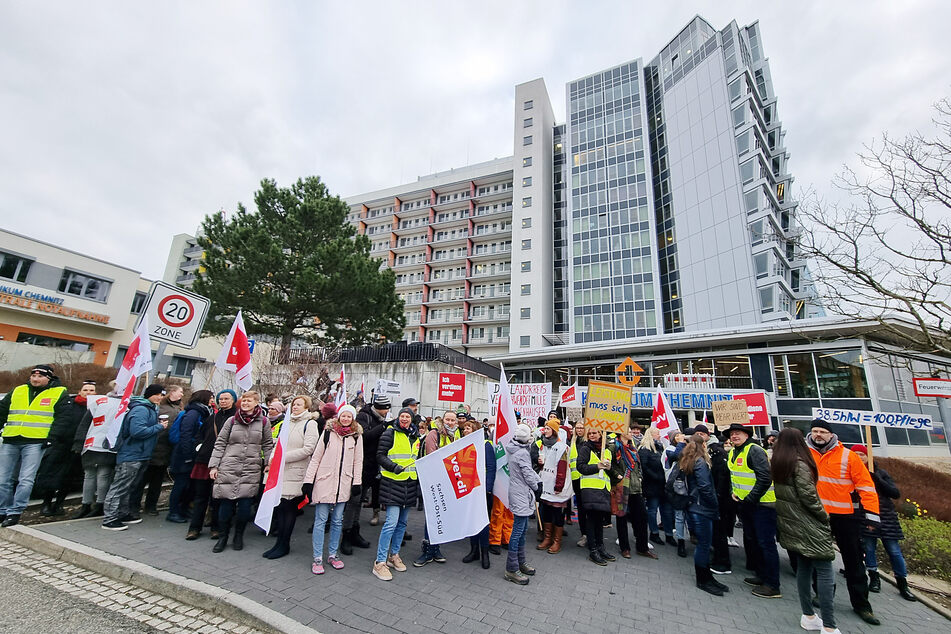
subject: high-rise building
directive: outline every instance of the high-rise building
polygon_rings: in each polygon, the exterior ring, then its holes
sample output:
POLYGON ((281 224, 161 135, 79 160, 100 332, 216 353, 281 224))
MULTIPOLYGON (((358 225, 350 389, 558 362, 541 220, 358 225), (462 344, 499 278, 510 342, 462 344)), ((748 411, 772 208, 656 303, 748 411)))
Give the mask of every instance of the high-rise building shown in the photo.
POLYGON ((411 184, 350 198, 353 223, 374 241, 374 249, 397 274, 398 288, 407 305, 407 340, 439 341, 478 356, 497 352, 500 344, 511 351, 752 325, 821 315, 806 265, 794 244, 799 231, 782 125, 757 22, 741 28, 734 21, 720 32, 698 15, 647 64, 640 57, 567 83, 565 123, 558 123, 543 79, 515 86, 514 156, 427 177, 411 184), (484 294, 496 287, 506 298, 487 307, 484 294), (488 266, 494 271, 492 286, 478 280, 488 266), (505 186, 500 201, 488 186, 505 186), (491 314, 494 330, 479 320, 491 314))
POLYGON ((182 233, 174 236, 167 260, 166 266, 162 279, 169 284, 174 284, 188 289, 193 285, 196 278, 195 272, 203 269, 204 249, 198 245, 196 236, 182 233))

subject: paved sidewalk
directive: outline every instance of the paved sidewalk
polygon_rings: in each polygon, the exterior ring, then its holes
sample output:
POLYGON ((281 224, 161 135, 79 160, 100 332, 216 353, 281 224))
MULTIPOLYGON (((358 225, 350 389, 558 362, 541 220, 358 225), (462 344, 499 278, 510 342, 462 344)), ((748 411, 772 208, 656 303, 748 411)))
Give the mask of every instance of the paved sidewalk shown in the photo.
MULTIPOLYGON (((528 559, 539 571, 528 586, 520 587, 503 580, 503 557, 493 556, 491 570, 460 562, 469 545, 460 541, 441 548, 449 561, 416 569, 410 564, 419 552, 423 514, 412 511, 409 529, 414 536, 401 553, 410 570, 382 583, 370 574, 379 528, 367 526, 365 509, 363 534, 374 546, 343 558, 347 566, 339 572, 329 568, 323 577, 312 576, 310 536, 306 531, 312 520, 311 508, 298 521, 290 555, 274 562, 260 557, 273 541, 249 527, 244 550, 214 554, 207 532, 198 541, 184 541, 185 528, 151 517, 121 533, 102 530, 98 520, 80 520, 35 526, 44 532, 235 592, 321 632, 483 632, 506 631, 553 633, 641 631, 655 633, 694 631, 706 633, 737 632, 781 634, 799 632, 799 607, 794 578, 783 554, 782 599, 754 598, 744 584, 742 549, 730 549, 734 557, 734 574, 717 578, 732 589, 721 599, 695 589, 692 558, 678 559, 674 548, 658 545, 659 560, 623 559, 603 569, 585 560, 585 552, 573 544, 579 537, 577 525, 569 527, 565 548, 558 556, 536 551, 535 530, 529 530, 528 559)), ((921 604, 905 602, 889 585, 871 599, 882 626, 868 626, 851 611, 843 580, 840 576, 835 612, 842 632, 950 632, 951 623, 921 604)), ((605 530, 605 540, 616 553, 614 529, 605 530)))

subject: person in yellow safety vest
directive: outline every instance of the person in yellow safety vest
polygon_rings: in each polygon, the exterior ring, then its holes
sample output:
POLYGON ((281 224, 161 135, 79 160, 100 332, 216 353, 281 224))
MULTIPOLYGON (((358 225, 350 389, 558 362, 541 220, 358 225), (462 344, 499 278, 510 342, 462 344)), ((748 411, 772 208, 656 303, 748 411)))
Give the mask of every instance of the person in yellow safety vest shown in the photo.
POLYGON ((734 501, 738 502, 738 512, 743 522, 744 547, 747 560, 747 568, 756 572, 754 577, 745 578, 744 582, 753 587, 752 594, 765 598, 781 598, 779 574, 779 560, 776 543, 777 517, 775 507, 776 497, 771 477, 770 465, 765 450, 759 445, 751 440, 752 428, 739 424, 731 424, 727 431, 733 446, 728 458, 734 501))
POLYGON ((377 578, 387 581, 392 579, 391 567, 400 573, 407 570, 399 555, 401 544, 410 510, 416 503, 418 492, 418 484, 415 463, 420 443, 418 429, 414 422, 414 411, 406 406, 399 413, 396 423, 387 428, 380 437, 376 458, 380 468, 380 504, 385 510, 385 520, 380 534, 376 559, 372 571, 377 578))
POLYGON ((0 426, 2 430, 2 443, 0 447, 0 526, 7 527, 18 524, 21 515, 28 505, 36 474, 41 462, 52 429, 67 424, 69 415, 69 401, 66 388, 61 385, 51 366, 43 364, 32 368, 28 382, 15 388, 0 401, 0 426))
POLYGON ((569 464, 571 475, 572 486, 575 498, 575 506, 578 511, 578 525, 581 533, 581 537, 576 544, 578 547, 585 548, 587 544, 585 516, 581 511, 580 504, 581 499, 580 480, 581 475, 577 470, 577 465, 578 449, 585 441, 585 427, 583 419, 574 423, 572 439, 570 439, 569 464))
MULTIPOLYGON (((439 420, 438 427, 428 432, 423 443, 423 449, 420 455, 428 455, 462 437, 458 427, 458 421, 456 412, 447 409, 441 418, 437 417, 433 420, 439 420)), ((424 526, 424 538, 421 543, 421 555, 412 563, 416 567, 421 567, 431 562, 445 563, 446 559, 441 552, 440 545, 430 545, 428 537, 428 528, 424 526)))
POLYGON ((615 557, 606 551, 603 541, 603 527, 610 522, 610 493, 612 486, 609 474, 612 460, 610 449, 605 448, 602 452, 602 431, 588 427, 586 431, 586 441, 579 447, 576 467, 580 475, 580 511, 585 514, 585 526, 587 530, 587 546, 589 553, 589 560, 603 567, 609 562, 617 561, 615 557))

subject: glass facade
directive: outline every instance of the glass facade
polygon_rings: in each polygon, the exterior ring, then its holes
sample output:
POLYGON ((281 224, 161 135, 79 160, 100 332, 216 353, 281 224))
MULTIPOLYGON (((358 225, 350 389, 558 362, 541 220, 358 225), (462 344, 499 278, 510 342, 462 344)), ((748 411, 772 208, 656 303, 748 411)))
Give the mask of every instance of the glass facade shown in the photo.
POLYGON ((568 333, 568 303, 567 270, 568 264, 567 207, 565 183, 567 175, 567 165, 564 138, 566 125, 555 126, 553 133, 553 246, 554 250, 553 267, 553 303, 554 315, 553 324, 555 333, 568 333))
POLYGON ((644 123, 644 99, 640 62, 633 61, 568 84, 568 131, 570 247, 571 331, 574 344, 658 334, 654 287, 656 271, 652 245, 651 210, 647 184, 647 161, 644 123))

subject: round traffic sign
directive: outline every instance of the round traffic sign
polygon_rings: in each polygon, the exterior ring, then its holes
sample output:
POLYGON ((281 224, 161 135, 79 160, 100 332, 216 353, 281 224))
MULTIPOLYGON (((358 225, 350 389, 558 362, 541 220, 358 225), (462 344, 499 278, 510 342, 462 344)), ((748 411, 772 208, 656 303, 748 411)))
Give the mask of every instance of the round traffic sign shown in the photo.
POLYGON ((189 299, 182 295, 178 294, 174 294, 166 297, 161 300, 158 306, 158 315, 162 322, 171 327, 182 327, 186 325, 191 321, 195 314, 195 310, 189 299))

